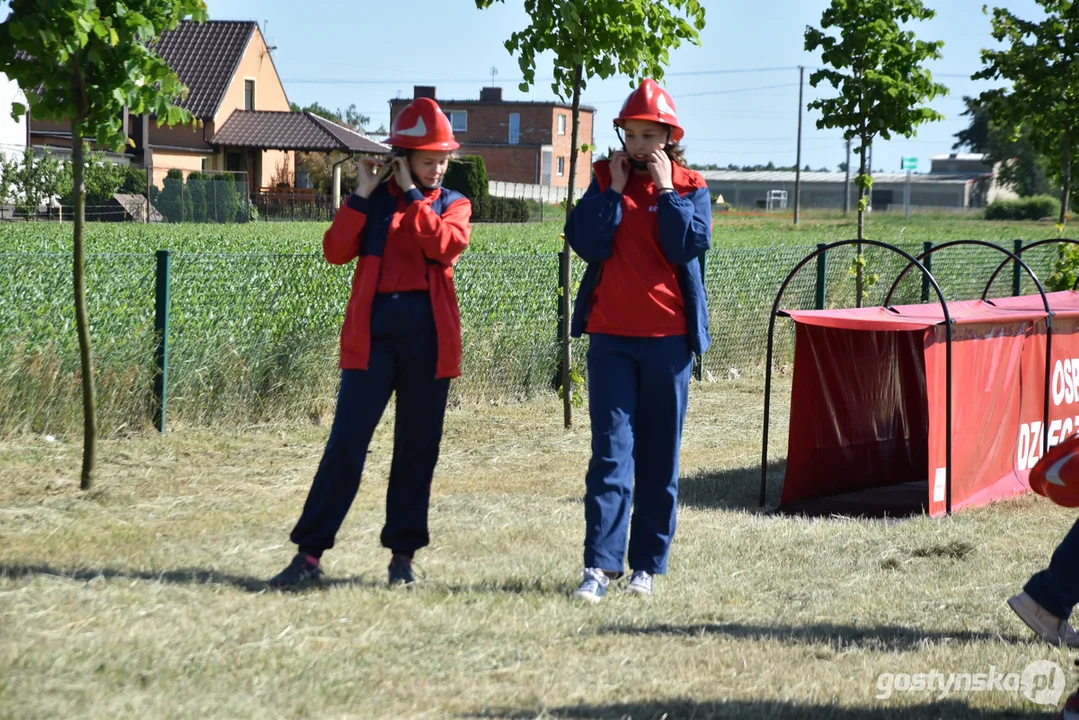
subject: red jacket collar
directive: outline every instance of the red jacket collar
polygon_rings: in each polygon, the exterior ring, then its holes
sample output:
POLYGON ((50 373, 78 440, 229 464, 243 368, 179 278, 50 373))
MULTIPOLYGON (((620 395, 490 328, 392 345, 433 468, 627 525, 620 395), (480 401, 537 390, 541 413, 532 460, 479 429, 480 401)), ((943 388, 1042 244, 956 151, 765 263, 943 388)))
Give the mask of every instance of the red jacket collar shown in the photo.
MULTIPOLYGON (((704 180, 697 172, 672 163, 672 180, 676 191, 680 194, 688 194, 699 188, 707 186, 704 180)), ((593 170, 601 190, 606 190, 611 185, 611 174, 608 160, 601 160, 594 163, 593 170)))

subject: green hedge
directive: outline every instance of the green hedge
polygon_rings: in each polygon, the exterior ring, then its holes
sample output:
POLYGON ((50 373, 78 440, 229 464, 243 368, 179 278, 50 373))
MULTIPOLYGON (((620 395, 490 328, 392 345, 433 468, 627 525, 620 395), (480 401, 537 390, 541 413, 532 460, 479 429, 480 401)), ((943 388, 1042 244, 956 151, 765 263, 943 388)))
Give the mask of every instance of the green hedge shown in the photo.
POLYGON ((1048 195, 1038 195, 1006 200, 996 200, 987 207, 985 215, 987 220, 1039 220, 1043 218, 1050 218, 1055 219, 1059 216, 1060 208, 1060 200, 1048 195))
POLYGON ((487 196, 489 189, 489 180, 484 161, 481 156, 462 156, 451 161, 443 179, 443 186, 461 193, 473 201, 487 196))
POLYGON ((530 208, 527 200, 518 198, 507 198, 489 196, 472 200, 473 209, 471 222, 527 222, 530 218, 530 208))

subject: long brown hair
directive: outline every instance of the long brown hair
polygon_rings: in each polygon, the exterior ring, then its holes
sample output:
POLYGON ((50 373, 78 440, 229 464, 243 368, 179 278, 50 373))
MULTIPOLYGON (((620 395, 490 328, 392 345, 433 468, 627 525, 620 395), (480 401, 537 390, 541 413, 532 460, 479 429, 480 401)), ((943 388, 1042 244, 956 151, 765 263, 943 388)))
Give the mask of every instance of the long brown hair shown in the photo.
POLYGON ((676 142, 668 144, 665 148, 665 150, 672 163, 683 167, 687 167, 684 155, 685 153, 685 148, 676 142))

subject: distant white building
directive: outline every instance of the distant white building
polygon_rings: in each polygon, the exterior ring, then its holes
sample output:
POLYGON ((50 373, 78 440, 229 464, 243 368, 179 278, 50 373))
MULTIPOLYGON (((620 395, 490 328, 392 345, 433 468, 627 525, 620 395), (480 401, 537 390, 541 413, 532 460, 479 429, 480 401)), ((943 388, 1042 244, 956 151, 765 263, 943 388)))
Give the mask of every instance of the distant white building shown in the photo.
POLYGON ((26 96, 18 85, 4 74, 0 72, 0 152, 9 155, 21 155, 27 145, 28 137, 28 124, 26 114, 22 115, 18 121, 13 120, 11 116, 12 105, 17 102, 27 105, 26 96))
MULTIPOLYGON (((1014 197, 1015 193, 999 185, 996 170, 983 155, 951 155, 932 156, 930 173, 912 173, 910 199, 912 206, 947 208, 983 208, 998 197, 1014 197)), ((700 172, 713 194, 721 194, 727 202, 736 207, 765 208, 769 207, 769 197, 787 192, 787 206, 793 205, 795 190, 795 171, 704 171, 700 172)), ((843 206, 845 172, 801 172, 801 203, 803 208, 839 208, 843 206)), ((870 204, 874 210, 902 209, 907 176, 905 172, 874 173, 870 204)), ((852 172, 850 190, 852 208, 856 206, 857 191, 852 172)))

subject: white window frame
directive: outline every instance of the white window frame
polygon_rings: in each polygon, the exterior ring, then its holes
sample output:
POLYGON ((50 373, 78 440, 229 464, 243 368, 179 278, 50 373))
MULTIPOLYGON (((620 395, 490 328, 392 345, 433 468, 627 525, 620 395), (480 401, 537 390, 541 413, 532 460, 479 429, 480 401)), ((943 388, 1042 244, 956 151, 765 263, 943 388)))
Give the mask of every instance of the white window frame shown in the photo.
POLYGON ((557 116, 557 135, 566 135, 566 127, 567 123, 565 114, 559 113, 557 116))
POLYGON ((454 132, 467 132, 467 111, 461 110, 449 110, 444 112, 444 113, 450 121, 451 127, 454 132), (458 117, 462 119, 460 126, 458 126, 454 119, 458 117))
POLYGON ((564 176, 565 172, 565 158, 560 156, 556 161, 556 176, 560 177, 564 176))
POLYGON ((257 79, 254 77, 245 76, 243 79, 244 83, 243 91, 244 101, 244 110, 247 110, 246 104, 247 92, 247 83, 249 80, 252 84, 252 106, 249 110, 253 111, 257 109, 257 79))
POLYGON ((508 143, 512 145, 516 145, 520 144, 520 113, 509 113, 508 132, 508 143), (516 128, 514 122, 516 119, 516 128))

